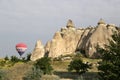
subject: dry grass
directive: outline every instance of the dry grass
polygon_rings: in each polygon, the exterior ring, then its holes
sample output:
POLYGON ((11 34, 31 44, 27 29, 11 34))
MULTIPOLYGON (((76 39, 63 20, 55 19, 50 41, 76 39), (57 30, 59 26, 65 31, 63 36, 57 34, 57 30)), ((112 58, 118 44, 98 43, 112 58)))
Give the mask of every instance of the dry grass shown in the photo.
POLYGON ((58 76, 54 75, 43 75, 41 78, 41 80, 60 80, 60 78, 58 76))
MULTIPOLYGON (((81 80, 79 79, 86 80, 97 80, 98 75, 97 74, 98 71, 96 67, 97 66, 93 66, 93 68, 89 70, 90 71, 82 75, 80 75, 74 72, 68 72, 67 69, 70 62, 70 60, 65 60, 67 61, 54 61, 52 62, 52 66, 54 69, 53 75, 52 76, 50 75, 46 75, 42 76, 42 80, 81 80)), ((4 68, 4 69, 6 72, 6 76, 8 79, 9 80, 24 80, 22 79, 28 71, 32 68, 33 64, 34 63, 28 62, 30 63, 23 63, 19 62, 21 63, 17 63, 12 67, 8 68, 4 68)), ((96 63, 101 60, 99 59, 93 59, 83 58, 83 61, 86 62, 96 63)))
MULTIPOLYGON (((70 60, 66 60, 68 61, 56 61, 52 62, 52 65, 54 69, 54 75, 56 75, 60 77, 60 80, 98 80, 98 76, 97 71, 98 73, 97 65, 93 65, 92 67, 93 68, 88 70, 90 71, 82 75, 80 75, 74 72, 68 72, 67 69, 70 62, 70 60)), ((95 64, 101 60, 99 59, 94 59, 82 58, 84 62, 88 62, 94 64, 95 62, 95 64)))
POLYGON ((6 69, 6 74, 7 72, 6 76, 8 79, 9 80, 22 80, 22 79, 26 72, 30 70, 32 67, 32 65, 23 63, 16 63, 14 66, 8 69, 6 69))
POLYGON ((82 59, 84 62, 88 62, 95 63, 101 61, 101 59, 92 59, 83 57, 82 59))
POLYGON ((62 80, 97 80, 98 79, 98 75, 97 72, 88 72, 84 74, 80 75, 78 73, 74 72, 68 72, 64 71, 66 72, 60 71, 62 72, 58 71, 53 73, 61 78, 59 79, 62 80))
POLYGON ((71 61, 54 61, 52 62, 52 66, 54 70, 55 71, 67 71, 68 66, 70 62, 71 61))
MULTIPOLYGON (((52 67, 53 67, 55 71, 67 71, 68 65, 69 65, 71 60, 67 60, 63 61, 53 61, 52 63, 52 67)), ((86 58, 82 58, 83 62, 88 62, 92 64, 93 64, 92 69, 89 69, 89 72, 98 72, 97 66, 97 62, 98 62, 102 59, 92 59, 86 58)))

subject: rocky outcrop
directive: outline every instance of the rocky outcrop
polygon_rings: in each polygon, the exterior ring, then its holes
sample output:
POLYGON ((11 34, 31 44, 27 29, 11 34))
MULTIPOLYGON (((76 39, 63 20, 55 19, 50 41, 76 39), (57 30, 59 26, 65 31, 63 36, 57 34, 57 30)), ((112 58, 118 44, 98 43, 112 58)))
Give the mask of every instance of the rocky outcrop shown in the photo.
POLYGON ((48 54, 48 56, 53 58, 57 57, 61 55, 65 55, 70 54, 75 52, 78 42, 81 36, 81 33, 84 31, 78 30, 76 29, 73 24, 72 20, 69 20, 65 28, 61 28, 61 31, 56 32, 52 40, 50 41, 52 42, 47 42, 46 47, 45 45, 45 49, 48 54))
POLYGON ((68 28, 74 28, 75 27, 73 22, 71 22, 73 21, 69 19, 66 26, 68 28))
POLYGON ((41 58, 45 55, 45 51, 44 47, 39 39, 36 43, 35 47, 32 53, 30 58, 32 62, 33 61, 34 61, 41 58))
POLYGON ((85 28, 75 28, 74 23, 73 24, 72 20, 68 20, 66 27, 61 28, 61 30, 56 32, 54 35, 52 40, 47 42, 47 44, 45 46, 45 52, 43 47, 38 49, 37 47, 35 48, 32 55, 31 60, 35 60, 36 59, 44 56, 45 55, 49 56, 47 57, 51 57, 53 58, 58 57, 62 55, 73 54, 77 51, 81 52, 81 53, 85 52, 83 53, 88 57, 93 58, 97 58, 101 55, 96 51, 96 46, 99 46, 102 47, 103 49, 105 44, 109 44, 108 39, 112 39, 111 36, 113 33, 113 31, 117 31, 119 29, 113 24, 106 24, 104 20, 103 19, 99 19, 101 20, 99 21, 96 27, 90 27, 92 26, 85 28))
POLYGON ((104 48, 105 44, 108 45, 109 43, 108 39, 109 40, 112 39, 111 36, 113 33, 113 31, 117 31, 115 25, 114 26, 107 24, 102 20, 101 19, 98 23, 98 25, 89 38, 88 40, 87 38, 87 41, 85 45, 85 53, 87 57, 94 58, 100 57, 100 54, 96 51, 96 47, 99 46, 102 48, 104 48))
POLYGON ((48 42, 45 47, 46 52, 48 56, 53 58, 56 57, 57 57, 63 54, 65 50, 65 42, 62 37, 60 32, 56 32, 52 40, 50 41, 52 42, 48 42))
MULTIPOLYGON (((51 45, 47 50, 49 53, 49 57, 57 57, 61 55, 72 54, 74 54, 76 50, 82 52, 80 51, 84 51, 86 56, 92 58, 96 58, 100 56, 96 51, 96 46, 98 45, 103 48, 104 48, 104 45, 109 43, 108 40, 109 39, 111 39, 111 35, 113 34, 113 31, 117 31, 116 28, 116 26, 112 24, 106 24, 104 20, 103 19, 99 19, 101 20, 99 21, 97 26, 95 27, 88 27, 84 29, 80 29, 79 27, 79 29, 75 28, 74 24, 73 24, 72 20, 69 20, 65 28, 61 28, 61 31, 60 31, 56 33, 55 34, 52 40, 49 44, 50 45, 51 45)), ((45 46, 47 47, 49 46, 47 46, 45 46)))

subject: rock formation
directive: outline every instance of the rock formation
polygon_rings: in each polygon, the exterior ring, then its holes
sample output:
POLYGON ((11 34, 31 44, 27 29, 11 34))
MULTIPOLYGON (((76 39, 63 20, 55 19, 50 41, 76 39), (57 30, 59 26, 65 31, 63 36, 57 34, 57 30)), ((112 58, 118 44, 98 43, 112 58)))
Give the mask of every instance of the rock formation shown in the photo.
POLYGON ((104 48, 104 45, 109 43, 108 40, 109 39, 111 39, 111 35, 113 34, 113 31, 117 31, 116 28, 116 26, 112 24, 106 24, 104 20, 103 19, 99 19, 101 20, 99 21, 97 26, 95 27, 88 27, 84 29, 76 29, 72 21, 73 20, 69 20, 66 26, 66 28, 61 28, 61 31, 57 32, 57 35, 55 32, 55 36, 54 36, 52 41, 50 42, 52 43, 48 43, 52 46, 49 47, 49 56, 55 58, 53 57, 57 57, 61 55, 71 54, 75 53, 76 50, 80 51, 84 51, 86 56, 92 58, 96 58, 100 56, 96 51, 96 46, 98 45, 103 48, 104 48), (54 45, 54 50, 53 48, 54 45))
POLYGON ((34 61, 41 58, 45 55, 45 51, 44 47, 39 39, 36 43, 35 47, 32 53, 30 58, 32 62, 33 61, 34 61))
POLYGON ((52 40, 50 41, 52 42, 48 42, 45 47, 46 52, 50 53, 49 54, 48 56, 54 58, 59 56, 64 55, 75 53, 76 48, 79 40, 81 36, 81 33, 84 31, 78 30, 76 29, 73 24, 72 20, 69 20, 66 26, 66 28, 61 28, 61 31, 56 32, 52 40))
POLYGON ((31 60, 35 60, 36 59, 44 56, 45 55, 49 56, 47 57, 51 57, 53 58, 58 57, 62 55, 73 54, 77 51, 81 52, 84 51, 85 55, 88 57, 92 58, 96 58, 100 56, 100 55, 96 50, 96 46, 98 45, 103 48, 105 44, 109 44, 108 39, 111 39, 111 35, 113 34, 113 31, 117 31, 117 29, 115 25, 113 24, 106 24, 104 20, 102 19, 101 18, 96 27, 88 27, 84 29, 82 28, 75 28, 74 24, 73 24, 72 20, 68 20, 66 27, 61 28, 61 30, 56 32, 54 35, 52 40, 47 42, 47 44, 45 46, 45 53, 43 48, 42 46, 42 50, 39 46, 39 50, 36 46, 35 48, 32 55, 31 60), (36 58, 35 56, 36 54, 36 58))
POLYGON ((102 21, 104 20, 100 20, 98 23, 98 25, 89 38, 88 40, 87 38, 87 41, 85 45, 85 50, 86 56, 93 58, 96 58, 100 56, 100 55, 98 52, 97 54, 96 47, 99 46, 102 48, 104 48, 105 44, 108 45, 109 44, 108 39, 111 39, 111 35, 113 34, 113 31, 117 31, 115 25, 114 26, 110 26, 108 27, 109 24, 107 24, 104 22, 102 21))
POLYGON ((52 40, 51 40, 51 42, 49 42, 46 44, 45 49, 46 50, 46 53, 49 53, 47 54, 48 56, 54 58, 54 57, 57 57, 63 54, 65 50, 65 48, 64 48, 65 46, 64 45, 65 45, 65 42, 62 37, 60 32, 56 32, 52 40), (64 45, 63 44, 64 44, 64 45))
POLYGON ((72 21, 72 20, 69 19, 67 24, 66 27, 69 28, 74 28, 75 27, 72 21))

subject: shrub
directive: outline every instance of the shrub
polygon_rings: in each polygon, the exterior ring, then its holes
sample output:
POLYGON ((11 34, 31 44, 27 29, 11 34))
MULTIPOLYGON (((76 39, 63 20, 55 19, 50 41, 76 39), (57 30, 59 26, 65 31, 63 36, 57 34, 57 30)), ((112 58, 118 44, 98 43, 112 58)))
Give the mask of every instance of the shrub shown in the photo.
POLYGON ((14 62, 19 62, 21 60, 19 58, 15 56, 11 56, 11 61, 14 62))
POLYGON ((6 61, 5 60, 1 60, 3 61, 0 61, 0 66, 3 67, 6 65, 6 61))
POLYGON ((4 71, 0 70, 0 80, 7 80, 6 75, 5 77, 6 73, 4 71))
POLYGON ((3 59, 8 60, 9 60, 9 57, 7 56, 3 59))
POLYGON ((43 73, 41 70, 35 67, 34 66, 30 72, 29 70, 25 77, 23 77, 23 80, 40 80, 43 73))
POLYGON ((89 71, 87 69, 91 67, 87 64, 83 63, 83 61, 79 58, 74 58, 70 63, 68 66, 68 71, 70 71, 75 70, 76 72, 81 74, 87 72, 85 71, 89 71))
POLYGON ((47 57, 44 57, 38 60, 37 61, 34 65, 37 69, 39 69, 43 71, 43 74, 51 74, 53 69, 50 63, 51 61, 51 59, 47 57))
POLYGON ((31 54, 27 54, 27 56, 26 61, 30 61, 31 54))

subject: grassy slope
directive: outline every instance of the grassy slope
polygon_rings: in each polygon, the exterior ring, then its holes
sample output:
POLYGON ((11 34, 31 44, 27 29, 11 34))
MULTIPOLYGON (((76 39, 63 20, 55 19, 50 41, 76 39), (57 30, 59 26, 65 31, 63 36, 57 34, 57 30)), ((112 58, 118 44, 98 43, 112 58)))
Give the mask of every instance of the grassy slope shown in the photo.
MULTIPOLYGON (((13 67, 9 68, 4 68, 3 71, 4 69, 7 73, 6 76, 7 76, 9 80, 22 80, 22 77, 24 77, 26 72, 30 70, 33 65, 34 64, 30 62, 28 63, 16 63, 13 67)), ((68 65, 70 62, 70 60, 65 60, 67 61, 54 61, 52 62, 52 66, 54 69, 54 75, 56 75, 60 77, 60 78, 64 80, 68 79, 72 79, 72 80, 76 78, 80 77, 80 75, 79 75, 74 72, 71 73, 67 71, 68 65)), ((93 67, 93 69, 89 70, 90 71, 83 75, 82 76, 83 77, 87 80, 92 80, 92 78, 96 78, 97 74, 95 73, 98 71, 96 67, 93 67)), ((85 62, 87 61, 88 62, 95 63, 100 60, 95 59, 91 59, 83 58, 84 63, 85 62)), ((51 78, 47 79, 49 80, 51 78)))
POLYGON ((8 79, 9 80, 22 80, 22 79, 28 70, 29 71, 31 69, 32 65, 28 63, 27 64, 25 63, 18 62, 20 63, 17 63, 12 67, 3 68, 2 71, 3 69, 6 73, 6 75, 5 75, 8 79))
MULTIPOLYGON (((80 78, 84 78, 86 80, 92 80, 95 79, 93 80, 97 79, 98 75, 97 74, 98 70, 96 65, 93 65, 92 68, 93 69, 91 69, 86 73, 81 76, 74 72, 71 72, 71 73, 67 71, 68 66, 70 62, 70 60, 66 60, 68 61, 56 61, 52 62, 52 65, 54 69, 54 74, 59 76, 60 78, 64 80, 68 79, 72 79, 72 80, 77 78, 77 80, 80 76, 80 78)), ((89 62, 93 64, 95 64, 99 61, 101 60, 99 59, 94 59, 82 58, 84 62, 89 62)))

